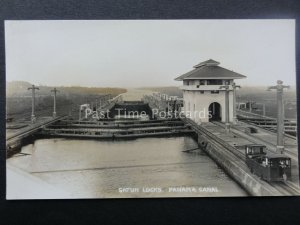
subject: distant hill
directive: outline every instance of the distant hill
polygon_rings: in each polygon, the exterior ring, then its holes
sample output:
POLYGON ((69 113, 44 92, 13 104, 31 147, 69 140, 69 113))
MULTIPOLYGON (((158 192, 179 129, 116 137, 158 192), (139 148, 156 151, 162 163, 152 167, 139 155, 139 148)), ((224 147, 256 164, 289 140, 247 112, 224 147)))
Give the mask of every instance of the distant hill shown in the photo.
POLYGON ((6 96, 10 96, 9 97, 13 96, 17 96, 24 95, 26 93, 28 93, 27 88, 31 86, 32 85, 28 82, 24 81, 15 81, 11 82, 7 82, 6 85, 6 96))
MULTIPOLYGON (((106 87, 102 88, 94 87, 82 87, 78 86, 68 87, 60 86, 62 87, 56 87, 59 91, 57 95, 56 101, 57 111, 59 115, 74 113, 76 119, 78 118, 76 113, 78 113, 79 105, 88 103, 91 104, 97 104, 100 96, 109 94, 113 97, 123 93, 127 92, 127 90, 123 88, 112 88, 106 87)), ((22 81, 15 81, 11 82, 6 82, 6 113, 10 116, 16 118, 30 118, 31 110, 31 92, 27 89, 33 85, 28 82, 22 81)), ((35 109, 37 115, 52 115, 53 105, 53 93, 50 91, 55 87, 48 86, 36 86, 40 89, 36 91, 36 105, 35 109)))
MULTIPOLYGON (((127 89, 121 88, 99 87, 88 87, 74 86, 68 87, 63 86, 59 87, 56 87, 60 92, 60 94, 67 94, 92 95, 111 94, 112 96, 116 96, 122 93, 128 92, 127 91, 127 89)), ((24 81, 13 81, 11 82, 7 82, 6 85, 6 96, 9 97, 22 97, 31 96, 31 92, 27 89, 33 85, 28 82, 24 81)), ((55 87, 53 87, 49 86, 36 86, 40 89, 36 92, 41 96, 45 95, 49 95, 51 90, 55 87)))

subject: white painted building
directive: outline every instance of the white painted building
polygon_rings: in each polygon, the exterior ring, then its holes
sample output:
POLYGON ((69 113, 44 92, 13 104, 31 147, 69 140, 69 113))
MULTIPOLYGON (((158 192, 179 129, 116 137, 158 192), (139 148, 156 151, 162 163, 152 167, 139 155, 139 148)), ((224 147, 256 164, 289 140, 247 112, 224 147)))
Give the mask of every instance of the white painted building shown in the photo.
POLYGON ((234 101, 234 97, 233 89, 234 79, 239 79, 246 78, 246 76, 237 73, 219 66, 220 63, 211 59, 195 65, 194 69, 176 78, 177 81, 183 81, 183 86, 180 88, 183 90, 184 108, 184 113, 193 120, 198 123, 212 121, 212 120, 225 122, 226 115, 225 114, 225 87, 228 86, 229 106, 229 122, 233 122, 234 101))

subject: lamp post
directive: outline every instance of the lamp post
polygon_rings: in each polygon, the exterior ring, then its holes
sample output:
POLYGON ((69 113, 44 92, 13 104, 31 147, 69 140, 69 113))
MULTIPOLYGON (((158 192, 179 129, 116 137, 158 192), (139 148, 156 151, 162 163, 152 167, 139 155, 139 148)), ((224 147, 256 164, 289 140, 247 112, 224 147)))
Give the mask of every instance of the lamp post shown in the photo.
POLYGON ((28 90, 32 90, 32 111, 31 118, 31 122, 34 123, 36 122, 35 109, 35 90, 39 90, 39 88, 37 87, 34 86, 36 85, 32 85, 32 87, 28 88, 28 90))
POLYGON ((241 88, 241 86, 235 84, 235 83, 234 81, 232 85, 233 89, 233 123, 235 124, 237 123, 236 108, 236 88, 241 88))
POLYGON ((290 88, 290 86, 287 86, 283 85, 283 81, 279 80, 278 80, 276 86, 272 86, 267 89, 269 90, 273 90, 273 89, 277 91, 277 152, 283 153, 284 149, 284 119, 283 96, 283 92, 284 88, 290 88))
POLYGON ((56 93, 60 91, 55 88, 52 90, 50 91, 54 93, 54 98, 53 113, 53 118, 57 117, 56 116, 56 93))
POLYGON ((218 87, 221 89, 225 89, 225 126, 226 132, 229 132, 230 130, 229 115, 229 94, 230 88, 229 90, 229 85, 225 85, 218 87))

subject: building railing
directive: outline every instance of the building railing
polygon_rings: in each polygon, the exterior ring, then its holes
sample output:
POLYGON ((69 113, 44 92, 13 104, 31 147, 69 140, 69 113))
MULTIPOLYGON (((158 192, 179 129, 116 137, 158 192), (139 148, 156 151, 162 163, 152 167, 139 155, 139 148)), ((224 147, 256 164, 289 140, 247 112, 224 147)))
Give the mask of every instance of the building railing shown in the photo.
MULTIPOLYGON (((199 91, 203 90, 204 91, 221 90, 220 87, 223 85, 184 85, 179 87, 181 88, 179 89, 184 90, 189 90, 194 91, 195 89, 195 91, 199 90, 199 91)), ((232 86, 229 86, 229 90, 233 90, 232 86)))

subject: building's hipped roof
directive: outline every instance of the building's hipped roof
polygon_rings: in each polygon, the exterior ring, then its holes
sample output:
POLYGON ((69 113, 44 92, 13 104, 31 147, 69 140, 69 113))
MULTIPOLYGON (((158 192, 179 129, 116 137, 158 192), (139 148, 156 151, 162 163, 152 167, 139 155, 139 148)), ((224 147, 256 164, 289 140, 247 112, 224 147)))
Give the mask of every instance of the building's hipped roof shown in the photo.
POLYGON ((239 79, 246 78, 246 76, 240 74, 229 70, 222 67, 218 66, 220 63, 211 59, 208 60, 200 63, 194 66, 195 69, 176 78, 175 80, 180 81, 187 79, 239 79))
POLYGON ((196 68, 203 66, 216 66, 220 64, 220 63, 211 59, 210 59, 208 60, 207 60, 198 64, 193 67, 196 68))

